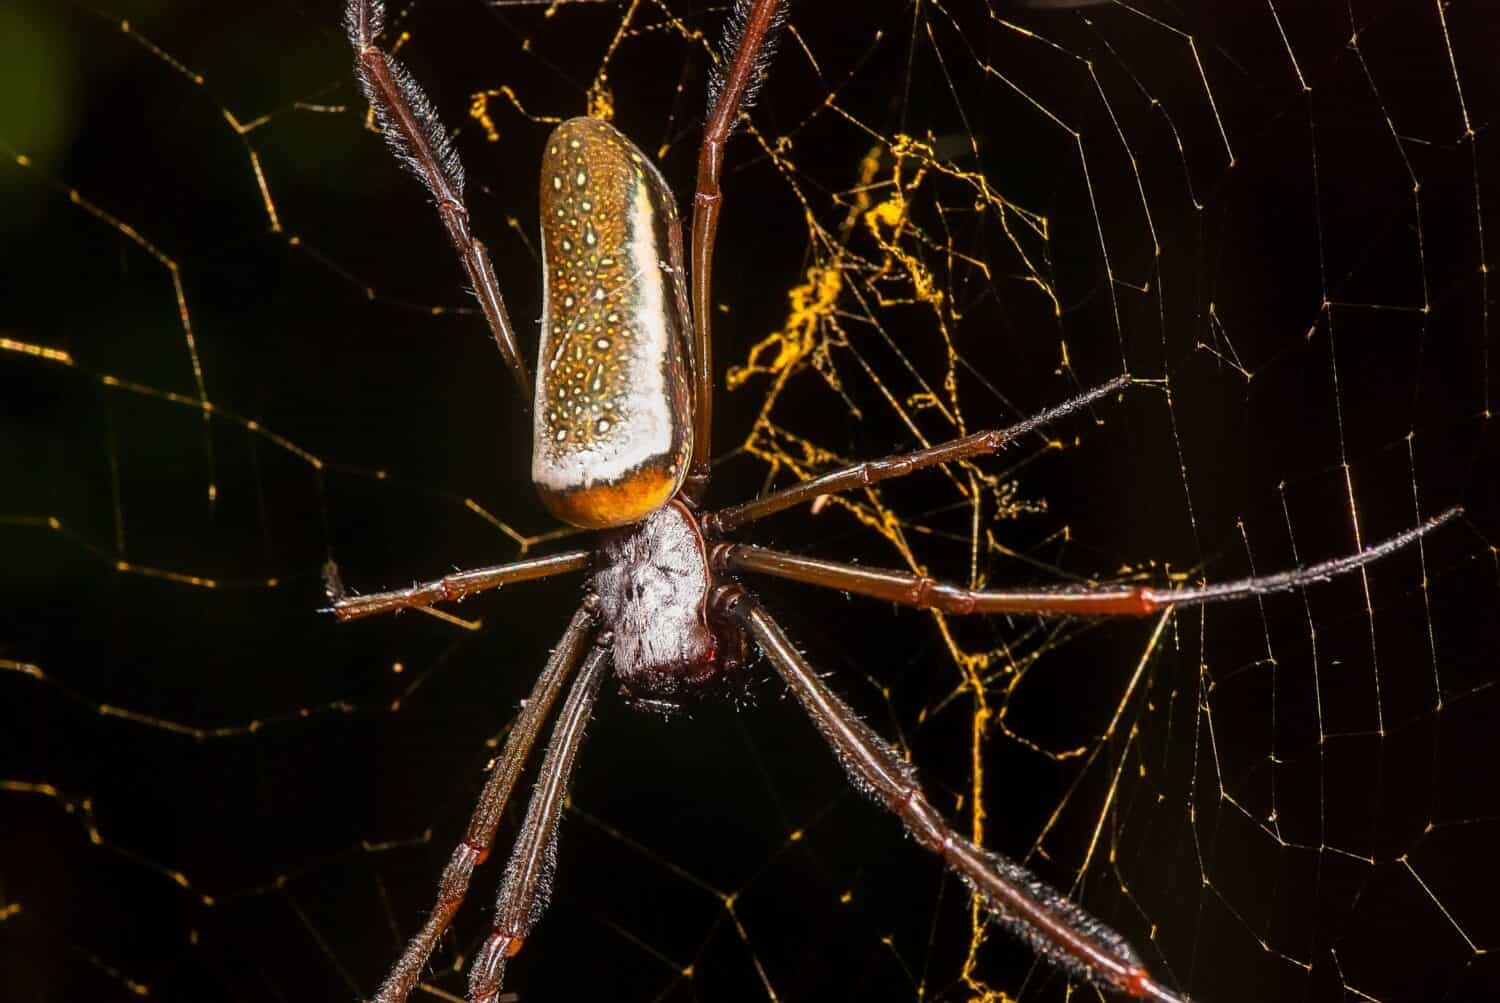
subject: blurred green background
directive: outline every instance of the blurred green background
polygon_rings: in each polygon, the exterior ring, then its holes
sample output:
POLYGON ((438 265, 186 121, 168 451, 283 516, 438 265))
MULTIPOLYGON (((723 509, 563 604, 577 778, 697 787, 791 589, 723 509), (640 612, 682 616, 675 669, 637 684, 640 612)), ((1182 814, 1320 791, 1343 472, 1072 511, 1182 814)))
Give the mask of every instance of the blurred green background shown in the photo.
MULTIPOLYGON (((716 291, 720 372, 786 321, 789 291, 833 259, 848 271, 819 355, 787 380, 764 440, 868 457, 957 431, 936 400, 961 402, 967 430, 1013 419, 1123 371, 1169 383, 1131 395, 989 467, 1030 506, 1025 516, 965 504, 960 483, 934 474, 886 494, 919 563, 941 576, 1034 584, 1191 570, 1217 580, 1351 551, 1350 483, 1366 544, 1455 502, 1469 515, 1426 548, 1316 591, 1174 620, 1109 732, 1151 624, 956 623, 953 642, 989 656, 983 742, 988 840, 1079 895, 1197 1000, 1474 999, 1494 984, 1496 617, 1495 338, 1484 255, 1495 229, 1493 11, 1408 3, 1214 10, 1168 4, 1069 11, 894 2, 799 5, 754 121, 766 140, 732 144, 716 291), (900 179, 912 193, 900 249, 944 291, 942 307, 914 302, 909 270, 880 248, 858 214, 900 179), (896 160, 900 136, 932 144, 931 160, 896 160)), ((477 632, 416 615, 341 627, 319 613, 325 560, 364 591, 516 556, 522 538, 553 529, 528 487, 528 427, 424 195, 367 128, 336 3, 74 3, 0 2, 0 677, 0 980, 6 999, 355 999, 370 993, 421 914, 502 731, 578 597, 577 579, 531 585, 462 606, 477 632)), ((1066 982, 996 930, 973 955, 965 892, 855 793, 762 663, 734 693, 665 723, 604 698, 564 831, 555 902, 507 983, 525 999, 875 999, 1066 998, 1066 982)), ((541 300, 534 246, 536 162, 552 118, 581 114, 602 82, 626 131, 655 155, 687 206, 707 62, 724 3, 510 5, 422 0, 401 8, 402 54, 459 137, 474 218, 526 339, 541 300), (467 114, 474 94, 507 88, 490 102, 495 142, 467 114)), ((976 707, 932 618, 802 589, 766 587, 766 601, 845 695, 914 757, 940 808, 969 825, 976 707)), ((886 566, 902 561, 887 541, 833 507, 758 527, 756 542, 886 566)), ((459 994, 502 868, 483 868, 432 985, 459 994)), ((774 381, 762 375, 719 401, 716 438, 729 451, 750 435, 774 381)), ((731 454, 716 472, 713 502, 747 498, 771 476, 756 458, 731 454)))

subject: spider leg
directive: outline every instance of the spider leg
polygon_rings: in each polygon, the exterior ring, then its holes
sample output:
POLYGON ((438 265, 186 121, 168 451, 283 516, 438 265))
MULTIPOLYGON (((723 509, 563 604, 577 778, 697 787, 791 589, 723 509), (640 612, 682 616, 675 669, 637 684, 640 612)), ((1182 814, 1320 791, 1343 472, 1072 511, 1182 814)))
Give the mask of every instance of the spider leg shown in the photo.
POLYGON ((977 846, 954 830, 927 801, 912 767, 827 687, 767 612, 741 589, 731 587, 719 600, 751 633, 832 748, 853 786, 894 813, 920 845, 941 857, 979 895, 999 920, 1044 958, 1092 984, 1132 998, 1169 1003, 1184 1003, 1184 998, 1157 984, 1126 939, 1008 858, 977 846))
POLYGON ((548 904, 555 867, 558 825, 577 752, 592 711, 597 691, 609 664, 605 636, 601 636, 581 667, 554 726, 520 835, 514 846, 496 904, 493 929, 471 966, 468 994, 469 1003, 493 1003, 499 994, 507 959, 516 954, 548 904))
POLYGON ((688 479, 689 496, 696 499, 706 486, 711 458, 712 391, 711 300, 712 259, 722 199, 720 184, 724 150, 742 112, 753 103, 760 83, 774 52, 777 30, 785 21, 785 11, 777 0, 737 0, 727 22, 720 56, 728 67, 714 70, 710 83, 708 119, 700 148, 692 224, 690 273, 693 319, 694 446, 688 479))
POLYGON ((868 596, 909 606, 958 614, 1028 613, 1041 615, 1146 616, 1170 607, 1204 605, 1246 597, 1290 591, 1328 580, 1370 564, 1409 545, 1463 513, 1455 506, 1419 525, 1352 554, 1274 574, 1186 588, 1158 588, 1127 586, 1087 586, 1010 590, 973 590, 900 571, 871 568, 790 554, 751 545, 721 544, 714 551, 715 568, 722 571, 747 571, 868 596))
POLYGON ((597 625, 596 601, 591 598, 577 611, 521 708, 470 819, 463 841, 455 848, 439 882, 436 903, 420 931, 414 935, 382 983, 371 1003, 403 1003, 419 981, 432 953, 466 895, 474 868, 486 859, 507 802, 545 720, 565 682, 579 662, 597 625))
POLYGON ((410 608, 423 608, 441 601, 457 599, 512 583, 538 579, 587 568, 592 560, 592 550, 576 550, 505 564, 458 572, 439 579, 400 589, 365 595, 333 594, 332 610, 341 622, 410 608))
POLYGON ((495 340, 521 392, 524 407, 530 407, 531 384, 487 249, 470 232, 468 211, 464 201, 464 170, 445 130, 424 91, 403 66, 377 46, 374 40, 383 30, 384 6, 381 0, 348 0, 344 24, 356 54, 356 73, 382 131, 399 160, 430 192, 449 238, 461 262, 495 340))
POLYGON ((868 461, 828 473, 763 497, 702 516, 704 529, 714 534, 725 533, 820 496, 848 491, 906 475, 931 466, 994 453, 1023 437, 1127 387, 1134 381, 1128 376, 1120 376, 1007 428, 979 432, 916 451, 868 461))

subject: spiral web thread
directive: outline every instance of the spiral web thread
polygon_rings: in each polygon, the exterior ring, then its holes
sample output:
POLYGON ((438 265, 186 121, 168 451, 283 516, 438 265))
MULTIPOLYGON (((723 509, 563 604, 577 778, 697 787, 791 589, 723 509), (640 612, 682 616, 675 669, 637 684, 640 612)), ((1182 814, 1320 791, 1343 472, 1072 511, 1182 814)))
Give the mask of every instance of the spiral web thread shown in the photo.
MULTIPOLYGON (((1494 464, 1487 222, 1499 195, 1486 127, 1499 92, 1480 40, 1497 27, 1478 5, 1348 6, 1308 15, 1274 1, 1230 24, 1148 4, 1030 11, 992 2, 875 5, 848 24, 796 7, 761 102, 731 152, 722 243, 775 263, 744 277, 720 255, 721 478, 756 489, 1000 424, 1128 370, 1141 388, 1005 456, 817 504, 765 527, 774 544, 985 584, 1220 581, 1355 551, 1461 501, 1472 516, 1408 553, 1306 594, 1164 616, 1148 624, 962 620, 763 589, 834 683, 917 765, 933 799, 973 839, 1023 861, 1129 937, 1156 971, 1197 998, 1459 998, 1494 975, 1495 922, 1482 897, 1496 825, 1492 616, 1498 573, 1482 471, 1494 464), (889 665, 844 632, 882 621, 889 665)), ((328 15, 236 24, 248 64, 207 27, 67 6, 48 15, 58 81, 74 80, 73 145, 34 150, 17 107, 0 120, 4 197, 26 202, 37 243, 11 242, 15 299, 0 323, 0 371, 18 391, 0 502, 0 536, 16 548, 13 633, 0 635, 0 693, 15 714, 0 789, 14 837, 0 861, 0 920, 33 948, 10 974, 43 986, 65 968, 104 996, 170 996, 199 979, 249 995, 368 994, 416 920, 481 776, 474 738, 493 750, 532 670, 521 656, 495 681, 496 638, 544 616, 518 591, 355 633, 312 615, 330 568, 372 587, 538 552, 564 536, 494 464, 512 401, 422 198, 381 151, 328 15), (308 824, 309 804, 266 791, 310 771, 326 796, 344 741, 426 773, 430 795, 381 801, 380 768, 354 782, 339 823, 308 824), (298 841, 220 848, 194 806, 245 802, 298 841), (385 388, 407 413, 393 423, 353 389, 364 351, 410 355, 412 381, 385 388), (113 78, 72 65, 86 51, 140 91, 85 111, 80 99, 113 78), (166 165, 177 185, 106 165, 105 151, 166 165), (259 352, 285 368, 287 388, 237 377, 259 352), (174 198, 220 213, 207 240, 174 198), (123 900, 159 921, 127 937, 123 900), (256 954, 236 967, 222 943, 255 939, 256 954), (57 270, 77 270, 76 296, 58 293, 57 270), (78 875, 65 896, 46 892, 57 872, 78 875), (165 105, 171 133, 142 124, 165 105)), ((582 785, 562 833, 563 886, 517 970, 545 995, 547 930, 579 924, 569 946, 643 968, 642 999, 733 985, 745 998, 802 999, 818 985, 786 934, 832 937, 851 981, 879 998, 1061 999, 1067 988, 842 784, 811 740, 803 767, 778 759, 771 729, 797 725, 762 679, 733 741, 759 790, 716 793, 769 835, 730 865, 582 785), (590 884, 567 885, 571 867, 598 879, 628 868, 674 904, 682 928, 660 932, 590 884)), ((508 297, 535 304, 533 237, 532 157, 552 123, 583 112, 614 120, 663 161, 684 198, 721 11, 641 2, 478 6, 456 18, 421 3, 391 9, 384 44, 402 51, 454 134, 508 297)), ((494 867, 482 875, 428 989, 448 999, 483 932, 494 867)), ((610 754, 599 736, 583 751, 582 775, 610 754)), ((559 631, 571 592, 544 592, 559 631)))

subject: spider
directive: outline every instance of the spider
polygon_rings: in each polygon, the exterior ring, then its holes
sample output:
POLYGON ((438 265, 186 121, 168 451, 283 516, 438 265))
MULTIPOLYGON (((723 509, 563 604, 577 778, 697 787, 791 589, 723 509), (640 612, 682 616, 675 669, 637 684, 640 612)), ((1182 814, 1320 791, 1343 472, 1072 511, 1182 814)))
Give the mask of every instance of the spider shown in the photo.
MULTIPOLYGON (((1020 613, 1047 616, 1132 616, 1295 589, 1348 572, 1408 545, 1460 513, 1456 508, 1353 555, 1270 575, 1190 588, 1091 587, 973 590, 906 573, 814 559, 731 541, 731 532, 817 497, 862 488, 933 466, 987 455, 1132 385, 1123 375, 1012 426, 858 464, 731 507, 708 511, 712 377, 710 322, 711 265, 721 200, 720 177, 727 142, 765 75, 785 13, 781 0, 736 0, 727 23, 699 154, 688 271, 675 201, 665 180, 646 155, 610 124, 585 117, 563 122, 546 142, 541 168, 543 312, 535 392, 532 480, 546 508, 566 523, 597 532, 594 546, 471 571, 393 591, 353 596, 332 585, 333 610, 341 621, 455 600, 510 583, 581 571, 591 573, 585 596, 524 704, 439 883, 435 906, 377 990, 379 1003, 405 1001, 468 891, 473 869, 489 855, 503 811, 549 715, 567 686, 498 896, 491 932, 469 968, 470 1003, 492 1003, 499 995, 506 966, 530 934, 549 900, 560 817, 577 752, 602 681, 611 668, 625 694, 638 704, 667 705, 744 667, 753 644, 769 661, 827 741, 852 786, 893 813, 919 845, 941 857, 1001 923, 1066 972, 1120 997, 1178 1003, 1186 999, 1157 980, 1125 938, 1010 859, 963 838, 926 799, 914 768, 837 696, 740 579, 741 574, 772 576, 921 608, 957 614, 1020 613)), ((462 167, 427 97, 403 67, 376 44, 384 18, 379 0, 348 0, 346 18, 361 86, 392 149, 429 191, 504 359, 524 395, 534 392, 485 247, 470 233, 462 167)))

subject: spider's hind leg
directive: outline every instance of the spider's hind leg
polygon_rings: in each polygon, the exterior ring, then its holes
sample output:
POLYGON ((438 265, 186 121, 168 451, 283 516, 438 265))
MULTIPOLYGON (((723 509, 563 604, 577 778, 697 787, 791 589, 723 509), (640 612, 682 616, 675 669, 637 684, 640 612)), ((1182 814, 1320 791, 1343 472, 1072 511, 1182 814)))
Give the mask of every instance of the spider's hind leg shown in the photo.
POLYGON ((433 198, 445 230, 459 258, 497 344, 521 392, 523 406, 529 409, 532 387, 486 246, 472 235, 464 194, 463 166, 427 95, 402 64, 379 47, 375 41, 384 28, 384 4, 378 0, 347 0, 345 26, 356 55, 356 74, 381 130, 399 161, 423 183, 433 198))
POLYGON ((700 147, 691 234, 691 294, 694 333, 691 347, 694 395, 694 449, 685 492, 696 501, 707 486, 711 456, 712 404, 712 264, 723 197, 720 185, 725 148, 743 112, 752 105, 775 50, 777 38, 786 18, 786 5, 780 0, 736 0, 727 21, 720 66, 714 69, 709 91, 708 118, 700 147))

